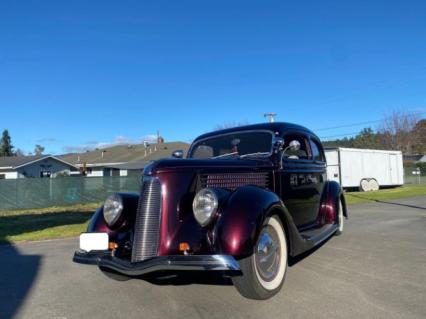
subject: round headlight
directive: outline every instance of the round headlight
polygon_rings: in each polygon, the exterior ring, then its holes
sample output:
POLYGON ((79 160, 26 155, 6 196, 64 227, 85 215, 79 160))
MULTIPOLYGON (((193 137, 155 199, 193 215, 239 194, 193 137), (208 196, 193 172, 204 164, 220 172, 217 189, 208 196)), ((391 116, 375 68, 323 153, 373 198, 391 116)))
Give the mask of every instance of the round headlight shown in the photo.
POLYGON ((196 195, 193 202, 193 208, 194 216, 198 223, 202 226, 206 226, 210 221, 217 210, 218 206, 218 200, 217 196, 213 190, 207 188, 199 191, 196 195))
POLYGON ((118 220, 123 210, 123 202, 121 197, 117 194, 114 194, 109 196, 106 200, 104 204, 103 212, 104 218, 107 223, 109 226, 113 226, 118 220))

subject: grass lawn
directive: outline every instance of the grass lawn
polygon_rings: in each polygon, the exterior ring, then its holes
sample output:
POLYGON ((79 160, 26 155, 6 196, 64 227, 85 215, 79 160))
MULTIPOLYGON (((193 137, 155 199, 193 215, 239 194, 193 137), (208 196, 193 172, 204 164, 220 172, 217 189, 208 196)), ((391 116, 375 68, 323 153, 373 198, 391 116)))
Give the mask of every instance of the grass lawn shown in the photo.
POLYGON ((29 241, 58 238, 71 237, 76 236, 86 229, 88 223, 96 208, 99 207, 99 203, 93 204, 76 205, 65 207, 53 207, 42 209, 23 210, 11 211, 0 211, 0 244, 11 243, 22 241, 29 241))
POLYGON ((350 205, 355 204, 365 203, 375 201, 380 201, 393 200, 403 198, 419 196, 426 196, 426 184, 422 184, 420 185, 405 185, 401 187, 386 189, 381 190, 372 192, 349 192, 345 193, 346 202, 350 205))
MULTIPOLYGON (((70 237, 77 236, 86 229, 88 222, 95 210, 100 204, 96 203, 94 204, 76 205, 65 207, 52 207, 44 209, 23 210, 11 211, 0 211, 0 244, 49 239, 70 237)), ((397 188, 381 190, 374 192, 349 192, 345 194, 347 202, 350 205, 375 201, 383 201, 416 196, 426 195, 426 185, 409 185, 397 188)))

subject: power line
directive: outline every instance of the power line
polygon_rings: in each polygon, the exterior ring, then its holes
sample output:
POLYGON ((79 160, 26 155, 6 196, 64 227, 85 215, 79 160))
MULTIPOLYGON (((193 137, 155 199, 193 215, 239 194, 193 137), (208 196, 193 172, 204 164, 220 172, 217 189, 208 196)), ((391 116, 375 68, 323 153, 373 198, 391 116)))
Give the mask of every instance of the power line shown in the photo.
POLYGON ((373 120, 375 121, 371 121, 355 123, 351 124, 338 126, 325 128, 322 128, 314 130, 315 131, 323 131, 327 130, 343 128, 356 126, 361 125, 363 125, 375 123, 382 121, 383 120, 373 120))
MULTIPOLYGON (((323 131, 335 129, 351 127, 362 125, 370 124, 380 122, 384 120, 382 119, 378 120, 375 120, 363 122, 354 123, 345 125, 338 126, 332 127, 328 127, 324 128, 314 129, 314 131, 323 131)), ((421 116, 426 114, 426 112, 418 112, 420 113, 415 113, 415 115, 421 116)))
POLYGON ((321 139, 325 139, 339 137, 347 137, 347 136, 359 134, 361 132, 355 132, 351 133, 348 133, 335 135, 327 136, 320 137, 321 139))

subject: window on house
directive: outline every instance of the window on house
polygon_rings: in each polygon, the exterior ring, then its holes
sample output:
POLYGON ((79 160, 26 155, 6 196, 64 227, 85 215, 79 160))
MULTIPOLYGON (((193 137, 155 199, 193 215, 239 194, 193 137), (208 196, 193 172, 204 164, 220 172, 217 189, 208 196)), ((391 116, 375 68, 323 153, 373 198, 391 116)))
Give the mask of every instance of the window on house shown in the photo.
POLYGON ((49 171, 41 171, 40 173, 40 177, 43 178, 50 178, 51 176, 51 172, 49 171))

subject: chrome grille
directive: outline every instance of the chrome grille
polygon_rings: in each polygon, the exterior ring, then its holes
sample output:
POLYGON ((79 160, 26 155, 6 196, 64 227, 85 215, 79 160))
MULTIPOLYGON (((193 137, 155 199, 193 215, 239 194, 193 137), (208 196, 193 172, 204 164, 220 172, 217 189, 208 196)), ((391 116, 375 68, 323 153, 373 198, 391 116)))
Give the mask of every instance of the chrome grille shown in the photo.
POLYGON ((158 251, 160 231, 161 209, 161 184, 157 178, 149 177, 144 176, 138 206, 135 225, 132 252, 132 262, 138 262, 156 256, 158 251))
POLYGON ((254 185, 263 188, 269 188, 270 177, 270 173, 266 172, 246 172, 244 173, 227 173, 209 174, 205 174, 201 176, 201 184, 202 188, 211 187, 219 187, 228 189, 233 190, 239 187, 246 185, 254 185))

